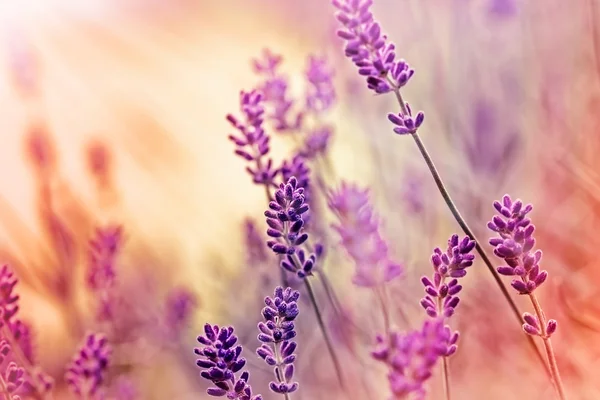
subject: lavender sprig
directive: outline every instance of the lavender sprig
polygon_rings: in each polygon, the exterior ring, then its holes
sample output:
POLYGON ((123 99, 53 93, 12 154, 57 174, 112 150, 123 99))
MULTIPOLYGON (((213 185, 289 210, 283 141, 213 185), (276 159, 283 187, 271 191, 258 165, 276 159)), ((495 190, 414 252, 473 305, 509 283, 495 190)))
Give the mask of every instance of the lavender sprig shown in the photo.
POLYGON ((217 397, 226 396, 231 400, 263 400, 261 395, 253 395, 251 386, 248 382, 249 378, 249 371, 243 371, 238 378, 235 374, 243 369, 246 363, 245 359, 240 357, 242 350, 242 346, 236 344, 238 340, 233 327, 220 327, 216 325, 205 324, 204 330, 205 336, 198 336, 197 340, 203 347, 194 348, 194 353, 200 357, 196 362, 197 366, 202 369, 201 376, 213 383, 215 387, 207 389, 207 394, 217 397))
POLYGON ((277 381, 271 381, 269 387, 274 393, 283 394, 285 399, 290 399, 289 394, 297 390, 298 383, 292 381, 294 373, 294 362, 296 358, 295 351, 297 344, 292 340, 296 335, 293 322, 299 314, 297 302, 300 295, 298 291, 289 288, 276 287, 273 298, 269 297, 265 298, 266 307, 263 308, 262 313, 264 320, 258 324, 259 331, 258 340, 263 343, 257 350, 257 354, 270 366, 274 366, 274 371, 277 381))
POLYGON ((249 92, 242 91, 240 95, 240 108, 244 117, 240 120, 231 114, 228 114, 226 118, 239 132, 239 136, 230 135, 229 138, 236 146, 235 154, 250 162, 254 162, 254 167, 249 166, 245 169, 252 177, 254 183, 264 185, 268 194, 270 186, 275 186, 274 180, 278 172, 273 166, 273 162, 271 158, 266 158, 270 150, 269 144, 270 138, 266 133, 263 127, 265 109, 263 103, 263 95, 259 92, 254 90, 249 92))
MULTIPOLYGON (((6 366, 5 370, 0 371, 0 393, 3 393, 2 400, 20 400, 20 396, 15 393, 22 387, 25 382, 25 370, 12 361, 10 361, 6 366)), ((0 365, 2 365, 11 352, 11 347, 6 340, 0 340, 0 365)))
MULTIPOLYGON (((434 270, 433 279, 424 276, 420 279, 425 288, 426 296, 421 300, 421 304, 430 318, 440 318, 444 320, 452 316, 460 300, 458 296, 463 287, 457 281, 466 275, 468 267, 472 266, 475 256, 471 253, 476 243, 467 236, 460 240, 458 235, 454 234, 449 240, 447 249, 444 253, 440 248, 435 248, 431 260, 434 270), (447 278, 451 278, 450 282, 446 282, 447 278)), ((445 355, 443 355, 443 383, 445 396, 447 400, 451 399, 450 390, 450 375, 448 358, 456 352, 460 332, 456 331, 449 336, 445 355)), ((446 325, 446 330, 451 331, 450 327, 446 325)))
POLYGON ((442 319, 425 320, 421 329, 404 334, 396 332, 391 332, 388 337, 380 335, 376 338, 377 342, 376 347, 372 354, 373 358, 386 364, 389 369, 388 380, 393 397, 389 400, 402 399, 412 395, 419 399, 424 399, 426 394, 425 382, 432 377, 432 372, 440 357, 444 357, 447 353, 447 345, 452 335, 449 328, 445 326, 442 319))
MULTIPOLYGON (((336 18, 344 25, 345 29, 338 31, 338 36, 347 41, 346 54, 359 68, 359 74, 367 77, 368 88, 378 93, 394 92, 400 108, 400 114, 389 114, 388 117, 395 126, 394 131, 401 135, 410 134, 414 140, 433 178, 440 193, 453 216, 465 234, 476 243, 476 250, 492 275, 497 285, 516 318, 521 322, 521 313, 479 242, 461 214, 450 196, 428 151, 419 136, 417 130, 424 120, 424 115, 420 112, 413 118, 409 105, 403 100, 400 89, 406 85, 415 73, 404 60, 396 61, 394 44, 386 43, 387 37, 381 34, 381 28, 374 18, 370 10, 374 0, 332 0, 333 5, 337 8, 336 18)), ((537 347, 532 337, 527 336, 527 340, 542 364, 546 366, 543 356, 537 347)))
POLYGON ((344 389, 342 370, 327 330, 310 281, 308 277, 312 276, 318 257, 324 252, 320 244, 315 245, 315 252, 309 255, 298 247, 308 240, 308 235, 304 230, 304 224, 303 215, 309 210, 309 206, 305 203, 304 189, 298 186, 298 180, 292 176, 286 183, 282 183, 274 196, 274 201, 269 202, 269 210, 265 211, 268 227, 267 234, 274 239, 268 241, 267 245, 277 254, 285 255, 280 264, 281 268, 296 274, 298 278, 303 280, 325 342, 333 362, 340 385, 344 389))
POLYGON ((65 375, 65 379, 72 391, 82 399, 91 399, 95 398, 104 380, 104 376, 108 367, 109 362, 112 351, 105 336, 100 334, 89 334, 84 343, 75 357, 65 375))
POLYGON ((497 233, 498 237, 491 238, 489 242, 494 248, 494 254, 505 261, 506 265, 496 268, 501 275, 516 277, 511 281, 511 286, 521 295, 528 295, 535 311, 535 315, 525 312, 523 316, 523 330, 531 337, 538 336, 542 338, 555 388, 560 400, 566 398, 556 359, 550 338, 557 328, 557 321, 553 319, 547 319, 535 294, 535 290, 547 280, 548 272, 540 269, 540 263, 542 256, 542 250, 534 250, 535 242, 534 234, 535 227, 527 216, 534 208, 530 203, 526 205, 519 199, 513 201, 509 195, 504 195, 502 202, 494 201, 494 207, 499 214, 494 216, 488 224, 488 228, 497 233))

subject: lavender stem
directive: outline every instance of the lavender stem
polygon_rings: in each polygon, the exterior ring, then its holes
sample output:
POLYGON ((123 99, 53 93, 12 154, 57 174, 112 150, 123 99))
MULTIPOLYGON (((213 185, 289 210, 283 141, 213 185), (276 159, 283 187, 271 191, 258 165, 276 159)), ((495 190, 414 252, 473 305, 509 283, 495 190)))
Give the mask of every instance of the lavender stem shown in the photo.
POLYGON ((309 279, 303 279, 312 305, 317 319, 318 324, 322 332, 323 337, 333 362, 336 371, 337 377, 341 387, 345 390, 345 385, 342 373, 341 372, 341 366, 338 359, 325 325, 311 284, 309 279))
POLYGON ((550 371, 555 388, 558 395, 561 400, 565 400, 566 398, 556 359, 550 337, 547 333, 547 323, 545 315, 537 298, 534 293, 530 293, 529 296, 536 313, 536 315, 540 324, 541 333, 548 360, 550 371))
MULTIPOLYGON (((275 343, 274 348, 275 356, 277 363, 276 375, 279 382, 284 382, 284 380, 282 376, 281 375, 281 366, 283 365, 281 356, 280 351, 280 349, 281 343, 275 343)), ((285 392, 287 393, 283 393, 284 397, 285 400, 291 400, 289 393, 285 392)))
MULTIPOLYGON (((522 324, 521 313, 518 308, 484 250, 480 245, 478 240, 459 211, 449 194, 429 153, 416 131, 411 134, 432 176, 441 195, 456 221, 466 235, 476 242, 476 250, 490 272, 505 299, 511 308, 513 313, 517 318, 520 324, 522 324)), ((526 335, 529 344, 533 348, 539 359, 545 367, 547 373, 551 374, 541 352, 535 343, 533 337, 526 335)), ((399 89, 395 87, 394 92, 403 114, 407 115, 408 111, 399 89)))

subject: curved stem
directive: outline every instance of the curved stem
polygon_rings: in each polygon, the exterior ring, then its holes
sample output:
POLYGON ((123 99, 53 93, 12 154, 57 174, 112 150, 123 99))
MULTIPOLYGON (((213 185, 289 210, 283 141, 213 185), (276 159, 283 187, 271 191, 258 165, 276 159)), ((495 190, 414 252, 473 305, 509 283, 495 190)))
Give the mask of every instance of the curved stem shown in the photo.
POLYGON ((547 323, 545 315, 537 298, 534 293, 530 293, 529 296, 535 310, 536 315, 540 325, 541 333, 552 377, 553 382, 558 396, 561 400, 565 400, 566 397, 562 381, 560 375, 556 359, 550 337, 547 333, 547 323))
POLYGON ((317 322, 321 330, 327 347, 333 362, 337 377, 341 387, 345 390, 345 386, 343 377, 342 372, 341 374, 342 369, 330 338, 324 322, 311 284, 308 278, 305 278, 304 281, 310 300, 317 318, 317 322))
MULTIPOLYGON (((476 250, 479 255, 492 275, 496 284, 502 293, 503 296, 509 305, 513 313, 518 320, 520 326, 522 323, 521 312, 514 301, 511 297, 507 289, 478 240, 459 211, 447 190, 435 165, 425 146, 421 140, 417 132, 411 134, 430 172, 441 195, 456 221, 466 235, 476 242, 476 250)), ((529 344, 532 348, 548 374, 551 374, 541 352, 530 335, 526 335, 529 344)), ((395 88, 394 93, 403 114, 407 115, 408 111, 399 89, 395 88)))

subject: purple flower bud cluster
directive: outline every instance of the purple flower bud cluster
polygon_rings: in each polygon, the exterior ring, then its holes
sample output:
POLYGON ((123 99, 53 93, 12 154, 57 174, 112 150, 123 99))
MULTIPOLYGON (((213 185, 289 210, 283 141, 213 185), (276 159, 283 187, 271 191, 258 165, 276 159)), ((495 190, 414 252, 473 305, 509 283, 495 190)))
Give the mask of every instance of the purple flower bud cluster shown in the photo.
POLYGON ((275 253, 288 256, 281 261, 281 267, 296 274, 301 278, 311 275, 318 257, 322 252, 322 246, 315 246, 315 253, 308 255, 301 249, 297 248, 308 240, 308 235, 304 230, 304 221, 302 216, 308 211, 309 207, 305 200, 304 188, 299 187, 296 177, 291 177, 286 184, 282 183, 275 193, 274 200, 269 203, 269 210, 265 211, 266 221, 268 226, 267 235, 274 239, 267 242, 268 247, 275 253))
POLYGON ((331 109, 336 99, 335 89, 333 83, 333 70, 328 64, 326 59, 311 55, 308 59, 308 66, 305 74, 309 84, 306 96, 306 107, 307 111, 319 115, 331 109))
POLYGON ((89 334, 77 355, 73 360, 65 375, 65 379, 73 392, 80 396, 88 398, 97 394, 104 380, 104 375, 107 369, 112 351, 105 336, 100 334, 89 334))
POLYGON ((198 336, 197 341, 204 346, 194 349, 195 354, 201 357, 195 363, 202 369, 201 376, 213 383, 215 387, 207 389, 208 394, 216 397, 225 396, 229 399, 250 400, 262 400, 262 395, 252 395, 252 389, 249 383, 249 372, 243 371, 237 379, 236 374, 245 366, 246 360, 240 357, 243 349, 241 345, 236 345, 238 339, 234 332, 234 327, 221 327, 214 325, 206 324, 204 328, 205 336, 198 336))
POLYGON ((539 320, 536 316, 526 312, 523 315, 524 324, 523 325, 523 330, 528 334, 534 336, 540 336, 546 338, 550 337, 557 329, 557 320, 551 319, 546 323, 545 332, 541 329, 541 324, 539 320))
POLYGON ((239 136, 230 135, 229 138, 236 146, 235 154, 250 162, 254 162, 255 166, 246 168, 247 172, 252 176, 254 183, 269 186, 274 186, 274 179, 278 172, 273 166, 273 162, 271 158, 266 159, 265 156, 269 153, 270 149, 269 143, 270 138, 266 133, 263 127, 265 109, 263 103, 263 95, 259 92, 254 90, 249 92, 242 91, 240 95, 240 108, 244 117, 243 121, 230 114, 227 115, 227 120, 240 132, 239 136))
POLYGON ((288 95, 288 82, 287 77, 279 72, 279 67, 282 61, 282 56, 272 53, 268 48, 263 51, 262 59, 257 59, 253 60, 254 71, 265 78, 264 82, 260 85, 259 89, 264 95, 265 101, 271 108, 268 118, 274 122, 274 129, 279 132, 296 131, 302 126, 304 115, 302 111, 292 116, 293 108, 295 104, 294 100, 290 99, 288 95))
POLYGON ((296 342, 292 341, 296 334, 294 322, 299 313, 297 302, 300 296, 299 292, 289 287, 285 289, 277 287, 274 293, 274 297, 265 297, 266 307, 263 308, 262 313, 264 320, 258 324, 259 331, 258 340, 263 343, 257 350, 257 354, 270 366, 274 366, 274 371, 277 381, 270 382, 270 389, 275 393, 282 394, 291 393, 297 390, 298 382, 292 382, 294 371, 294 362, 296 358, 294 352, 297 346, 296 342))
POLYGON ((96 229, 95 236, 89 243, 89 263, 87 279, 88 286, 94 290, 102 290, 113 286, 116 278, 115 261, 122 244, 122 228, 119 226, 110 226, 96 229))
POLYGON ((14 289, 18 282, 18 280, 8 266, 9 265, 4 265, 0 270, 0 313, 2 318, 0 320, 0 327, 5 323, 9 322, 17 313, 19 309, 18 303, 19 297, 14 291, 14 289))
POLYGON ((357 186, 342 182, 340 188, 330 193, 328 203, 330 209, 337 215, 338 223, 332 227, 340 234, 342 245, 355 264, 356 270, 353 279, 354 284, 364 287, 374 287, 389 281, 402 274, 404 267, 390 259, 386 242, 381 237, 378 217, 375 213, 369 201, 369 190, 361 189, 357 186))
POLYGON ((387 42, 387 37, 382 34, 380 25, 375 21, 370 9, 373 4, 373 0, 332 0, 333 5, 339 10, 336 14, 336 18, 341 22, 345 29, 338 31, 337 35, 346 41, 345 53, 355 64, 359 69, 359 75, 366 76, 368 88, 379 94, 397 90, 406 85, 415 72, 404 60, 396 60, 395 45, 387 42))
POLYGON ((446 356, 448 352, 448 344, 452 339, 452 334, 449 328, 445 326, 442 319, 425 320, 421 329, 405 334, 392 331, 388 337, 378 336, 376 347, 372 354, 374 359, 386 363, 390 370, 388 377, 391 391, 395 400, 411 395, 421 399, 426 396, 425 383, 432 375, 433 369, 440 358, 446 356))
POLYGON ((407 112, 404 116, 402 113, 395 114, 389 113, 387 118, 396 126, 393 130, 395 133, 400 135, 407 134, 412 134, 416 133, 417 129, 421 126, 424 120, 424 114, 421 110, 417 113, 416 117, 412 118, 412 111, 408 103, 405 103, 405 107, 407 112))
POLYGON ((299 154, 306 159, 311 160, 326 153, 328 149, 331 138, 333 134, 331 126, 324 125, 315 129, 307 135, 306 139, 305 139, 303 148, 300 150, 299 154))
POLYGON ((11 352, 11 348, 9 344, 6 340, 0 340, 0 366, 7 361, 6 368, 1 372, 0 378, 2 381, 0 385, 0 390, 5 389, 9 400, 18 400, 21 398, 16 394, 23 386, 25 382, 25 370, 17 365, 15 362, 11 361, 9 357, 11 352))
POLYGON ((176 338, 182 333, 187 326, 193 313, 198 305, 198 299, 195 293, 184 287, 176 287, 171 289, 166 298, 165 304, 164 323, 168 329, 171 339, 176 338))
POLYGON ((462 290, 462 286, 458 282, 458 278, 463 278, 466 274, 466 268, 470 267, 473 263, 475 256, 471 253, 474 248, 476 243, 467 236, 460 240, 458 235, 454 234, 449 240, 446 252, 442 252, 441 248, 436 248, 431 258, 434 269, 433 279, 424 276, 420 279, 425 288, 426 296, 421 300, 421 304, 429 316, 433 318, 442 317, 447 318, 453 315, 460 300, 457 295, 462 290), (447 278, 452 278, 449 282, 445 282, 447 278))
POLYGON ((506 264, 497 268, 498 274, 518 277, 511 282, 512 287, 523 295, 531 293, 547 280, 547 272, 540 269, 539 265, 542 255, 542 250, 533 251, 535 240, 533 236, 535 227, 527 215, 534 207, 530 204, 524 205, 522 201, 518 199, 513 202, 509 195, 504 195, 502 202, 494 201, 494 207, 501 215, 495 215, 488 224, 488 228, 497 233, 499 237, 490 238, 489 242, 494 248, 494 254, 504 260, 506 264))

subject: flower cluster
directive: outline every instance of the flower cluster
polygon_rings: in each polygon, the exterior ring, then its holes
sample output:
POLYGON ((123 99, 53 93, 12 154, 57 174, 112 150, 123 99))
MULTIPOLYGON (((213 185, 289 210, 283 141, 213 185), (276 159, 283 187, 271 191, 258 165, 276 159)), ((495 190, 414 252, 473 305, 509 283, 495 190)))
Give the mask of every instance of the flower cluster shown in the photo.
POLYGON ((25 370, 17 365, 16 363, 10 360, 9 356, 11 352, 11 348, 9 344, 6 340, 0 340, 0 366, 7 362, 5 370, 0 373, 0 391, 6 391, 9 400, 18 400, 21 398, 16 394, 25 382, 25 370))
POLYGON ((240 357, 242 352, 242 346, 236 344, 238 340, 233 327, 220 327, 216 325, 206 324, 204 328, 205 336, 200 336, 196 339, 204 347, 194 349, 195 354, 201 357, 195 363, 202 369, 201 376, 216 385, 206 390, 209 395, 218 397, 226 395, 228 399, 249 400, 263 400, 261 395, 252 396, 252 389, 249 383, 249 372, 243 371, 237 379, 236 374, 245 366, 246 360, 240 357))
POLYGON ((356 269, 353 281, 356 285, 366 287, 373 287, 389 281, 402 274, 404 267, 390 259, 386 242, 381 237, 378 218, 375 214, 369 200, 369 191, 343 182, 339 189, 331 192, 328 201, 329 208, 337 215, 339 223, 332 227, 339 233, 343 247, 356 265, 356 269))
POLYGON ((275 193, 274 200, 269 203, 269 210, 265 211, 266 221, 268 225, 267 234, 274 239, 266 243, 276 254, 283 254, 288 256, 281 261, 281 267, 291 272, 296 273, 298 277, 303 278, 310 275, 322 250, 322 246, 315 246, 315 253, 308 255, 298 247, 307 241, 309 235, 303 230, 304 225, 303 214, 310 210, 304 196, 304 189, 298 186, 298 180, 292 176, 286 183, 282 183, 275 193))
POLYGON ((366 76, 369 89, 379 94, 397 90, 406 85, 415 72, 404 60, 396 60, 395 45, 387 42, 387 37, 382 34, 380 25, 375 21, 370 9, 373 4, 373 0, 332 0, 333 5, 339 10, 336 14, 336 18, 341 22, 345 29, 338 31, 338 36, 346 41, 345 54, 358 66, 360 75, 366 76))
POLYGON ((333 71, 325 58, 320 58, 313 55, 308 58, 308 66, 305 74, 309 84, 306 96, 306 110, 315 114, 319 115, 328 110, 332 107, 336 99, 336 95, 333 83, 333 71))
POLYGON ((397 126, 392 130, 397 134, 401 135, 408 134, 412 134, 416 133, 417 129, 421 126, 424 120, 424 114, 421 110, 417 113, 416 117, 413 118, 411 109, 409 104, 405 102, 406 113, 400 113, 396 114, 388 113, 388 120, 397 126))
POLYGON ((258 340, 263 343, 257 350, 257 354, 270 366, 274 366, 274 371, 277 381, 270 382, 270 388, 273 392, 281 394, 291 393, 297 390, 298 382, 292 382, 294 371, 294 362, 296 358, 294 352, 297 346, 296 342, 292 341, 296 334, 294 322, 299 313, 297 302, 300 295, 298 291, 289 288, 276 287, 273 297, 265 297, 266 307, 263 308, 262 313, 264 320, 258 324, 259 331, 258 340))
POLYGON ((268 186, 274 186, 274 179, 278 172, 276 168, 274 168, 272 159, 264 157, 269 153, 270 149, 269 143, 270 139, 263 127, 265 109, 263 103, 263 95, 259 92, 254 90, 249 92, 242 91, 240 95, 240 108, 244 118, 243 122, 231 114, 226 115, 227 120, 240 132, 239 136, 230 135, 229 138, 236 146, 235 154, 250 162, 254 162, 255 166, 246 168, 247 172, 252 176, 254 183, 268 186))
POLYGON ((305 139, 303 148, 299 152, 299 154, 306 159, 311 160, 326 153, 332 136, 332 127, 324 125, 317 128, 310 132, 305 139))
POLYGON ((109 362, 112 351, 105 336, 100 334, 89 334, 76 356, 73 360, 65 375, 65 379, 74 393, 85 398, 93 398, 99 390, 104 380, 104 376, 108 367, 109 362))
POLYGON ((476 242, 465 236, 461 241, 456 233, 449 238, 447 250, 444 252, 439 248, 435 249, 431 259, 434 270, 433 279, 423 276, 421 281, 425 287, 426 296, 421 301, 422 306, 430 317, 435 318, 442 316, 447 318, 453 315, 459 302, 458 293, 462 290, 462 286, 458 282, 458 278, 463 278, 466 274, 466 269, 472 265, 475 257, 471 252, 475 247, 476 242), (452 278, 449 282, 445 283, 447 278, 452 278))
POLYGON ((524 205, 520 199, 513 202, 509 195, 504 195, 502 202, 494 201, 494 207, 501 215, 495 215, 488 224, 488 228, 497 233, 499 237, 490 238, 489 242, 494 248, 494 254, 503 259, 506 264, 497 268, 498 274, 518 277, 511 282, 512 287, 522 294, 529 294, 546 281, 548 273, 540 268, 539 264, 542 256, 542 250, 533 251, 535 240, 533 236, 535 227, 526 215, 533 210, 532 204, 524 205))
POLYGON ((16 285, 17 285, 18 281, 13 272, 9 269, 8 265, 4 265, 0 270, 0 315, 1 313, 0 327, 5 323, 9 322, 17 313, 19 309, 18 302, 20 296, 13 292, 16 285))
POLYGON ((263 83, 259 86, 260 91, 264 94, 265 100, 271 108, 268 118, 274 123, 274 129, 278 132, 293 132, 298 130, 302 125, 305 114, 301 111, 294 115, 292 113, 295 103, 288 95, 288 80, 286 76, 280 73, 279 67, 282 61, 282 56, 273 53, 266 48, 263 52, 262 59, 257 59, 253 60, 254 71, 265 79, 263 83))
POLYGON ((449 328, 445 326, 442 319, 425 320, 421 329, 404 334, 392 331, 388 337, 378 336, 376 349, 372 352, 373 358, 386 364, 390 370, 388 376, 391 391, 395 399, 404 398, 409 395, 415 395, 419 399, 424 398, 426 392, 424 384, 432 375, 433 369, 440 358, 448 355, 448 344, 451 340, 452 334, 449 328))

